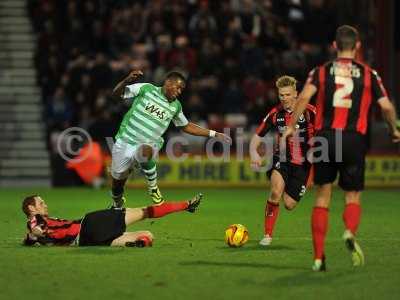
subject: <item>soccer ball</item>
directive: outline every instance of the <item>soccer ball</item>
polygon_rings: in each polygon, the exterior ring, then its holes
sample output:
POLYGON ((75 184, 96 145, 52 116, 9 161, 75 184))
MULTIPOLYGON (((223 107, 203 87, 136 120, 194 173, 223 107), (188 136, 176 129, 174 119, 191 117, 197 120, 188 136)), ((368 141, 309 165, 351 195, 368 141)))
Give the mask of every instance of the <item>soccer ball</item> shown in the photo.
POLYGON ((231 247, 240 247, 244 245, 248 240, 249 236, 247 228, 243 225, 239 224, 233 224, 228 227, 225 232, 225 242, 231 247))

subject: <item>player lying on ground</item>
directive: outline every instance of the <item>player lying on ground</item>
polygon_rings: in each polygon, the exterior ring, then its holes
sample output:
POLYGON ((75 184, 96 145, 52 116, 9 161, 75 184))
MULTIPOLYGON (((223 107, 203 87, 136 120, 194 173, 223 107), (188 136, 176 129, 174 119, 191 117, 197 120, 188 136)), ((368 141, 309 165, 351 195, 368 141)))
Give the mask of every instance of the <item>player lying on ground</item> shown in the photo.
POLYGON ((231 144, 231 139, 227 135, 203 128, 188 121, 182 111, 182 106, 178 99, 185 87, 186 83, 185 77, 180 72, 172 72, 168 73, 162 87, 155 86, 149 83, 134 83, 143 73, 139 71, 132 71, 127 77, 117 84, 113 91, 113 98, 130 99, 131 107, 125 115, 118 131, 112 153, 112 164, 111 169, 113 207, 122 207, 125 201, 123 196, 125 183, 130 171, 136 163, 140 166, 147 180, 149 193, 154 203, 158 204, 162 202, 163 198, 157 185, 157 171, 156 164, 153 158, 163 145, 163 140, 162 136, 172 122, 186 133, 197 136, 214 137, 231 144))
POLYGON ((292 112, 297 98, 296 79, 289 76, 282 76, 276 81, 279 97, 281 103, 270 111, 257 129, 251 141, 252 156, 252 164, 255 169, 259 168, 262 164, 262 160, 257 151, 262 141, 262 137, 272 130, 277 132, 278 139, 275 145, 272 167, 267 174, 271 182, 271 192, 265 207, 264 236, 260 243, 263 247, 271 244, 274 227, 279 211, 279 205, 282 198, 286 209, 290 210, 294 209, 305 192, 310 173, 311 165, 306 158, 307 151, 309 150, 309 142, 314 133, 313 122, 314 124, 315 109, 312 105, 308 105, 303 117, 298 120, 299 138, 293 137, 288 139, 289 146, 284 149, 280 147, 280 138, 291 119, 292 112))
POLYGON ((127 232, 126 227, 132 224, 147 218, 159 218, 171 213, 183 211, 194 213, 201 202, 202 194, 198 194, 192 199, 188 201, 172 202, 165 202, 159 205, 137 208, 111 209, 101 210, 88 213, 82 219, 72 220, 67 220, 49 217, 48 214, 48 208, 45 202, 40 196, 34 195, 25 198, 22 204, 22 209, 28 219, 27 224, 28 232, 23 244, 31 246, 35 244, 65 246, 71 245, 88 246, 136 246, 140 247, 152 245, 153 237, 152 233, 148 231, 141 231, 127 232))
MULTIPOLYGON (((359 245, 354 239, 360 222, 361 212, 361 192, 364 188, 365 155, 367 150, 366 139, 371 104, 376 104, 381 108, 394 142, 400 142, 400 133, 396 126, 396 112, 376 71, 364 64, 354 60, 357 51, 360 47, 359 35, 356 29, 347 25, 337 28, 336 39, 333 46, 337 49, 337 58, 312 70, 296 105, 291 122, 284 135, 289 136, 296 132, 295 124, 307 106, 312 96, 318 92, 316 106, 316 137, 324 139, 329 149, 323 149, 328 153, 329 161, 316 161, 317 157, 314 157, 315 176, 313 181, 317 186, 316 200, 312 215, 312 231, 314 250, 314 261, 313 270, 322 271, 326 270, 324 242, 328 227, 328 216, 333 184, 339 171, 339 185, 345 192, 345 206, 343 217, 346 229, 343 236, 345 243, 351 254, 354 267, 364 265, 364 256, 359 245), (337 136, 341 137, 340 141, 337 136)), ((321 144, 316 141, 315 148, 323 148, 321 144)))

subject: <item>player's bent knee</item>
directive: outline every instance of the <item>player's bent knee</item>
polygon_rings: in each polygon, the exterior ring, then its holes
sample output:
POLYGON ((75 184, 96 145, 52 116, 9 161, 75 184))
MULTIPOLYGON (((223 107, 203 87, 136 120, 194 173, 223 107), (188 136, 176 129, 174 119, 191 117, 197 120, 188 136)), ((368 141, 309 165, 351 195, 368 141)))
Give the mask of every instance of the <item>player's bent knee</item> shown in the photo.
POLYGON ((315 201, 314 206, 319 207, 325 208, 329 208, 330 202, 330 200, 329 199, 321 198, 317 198, 315 201))
POLYGON ((154 154, 154 152, 153 148, 149 145, 143 144, 145 145, 141 145, 135 156, 136 160, 140 163, 143 163, 148 161, 153 158, 154 154))
POLYGON ((277 189, 272 189, 271 192, 270 198, 271 202, 278 203, 279 203, 279 201, 281 197, 281 192, 277 189))
POLYGON ((298 204, 294 204, 290 203, 290 204, 285 203, 285 209, 289 211, 293 210, 297 205, 298 204))
POLYGON ((297 201, 296 201, 291 197, 285 194, 284 197, 284 205, 286 210, 290 211, 294 209, 297 205, 297 201))
POLYGON ((348 191, 350 192, 345 192, 345 198, 346 204, 350 204, 352 203, 356 204, 360 204, 361 200, 361 192, 357 191, 348 191))
POLYGON ((129 171, 128 170, 123 172, 111 171, 111 175, 113 179, 118 180, 123 180, 127 179, 129 175, 129 171))

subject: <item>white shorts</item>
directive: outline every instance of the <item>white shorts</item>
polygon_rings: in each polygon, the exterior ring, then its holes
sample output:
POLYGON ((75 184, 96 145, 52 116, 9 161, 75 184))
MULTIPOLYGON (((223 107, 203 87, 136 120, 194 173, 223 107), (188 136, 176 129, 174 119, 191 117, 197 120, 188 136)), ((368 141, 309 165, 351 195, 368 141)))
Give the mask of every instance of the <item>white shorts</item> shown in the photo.
MULTIPOLYGON (((112 177, 117 180, 122 180, 128 178, 130 171, 137 165, 140 160, 138 152, 139 148, 144 144, 130 144, 118 138, 113 147, 112 152, 112 156, 111 173, 112 177)), ((154 149, 155 155, 158 151, 157 145, 146 144, 150 146, 154 149)))

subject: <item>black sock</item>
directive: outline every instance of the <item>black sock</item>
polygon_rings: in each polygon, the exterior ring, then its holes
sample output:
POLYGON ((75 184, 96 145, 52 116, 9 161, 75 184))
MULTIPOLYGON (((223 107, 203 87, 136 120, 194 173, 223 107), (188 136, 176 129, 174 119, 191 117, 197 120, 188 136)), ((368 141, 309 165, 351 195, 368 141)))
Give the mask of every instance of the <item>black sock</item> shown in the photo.
POLYGON ((112 198, 117 199, 122 197, 124 192, 124 188, 121 186, 116 186, 118 187, 113 187, 112 190, 112 198))

